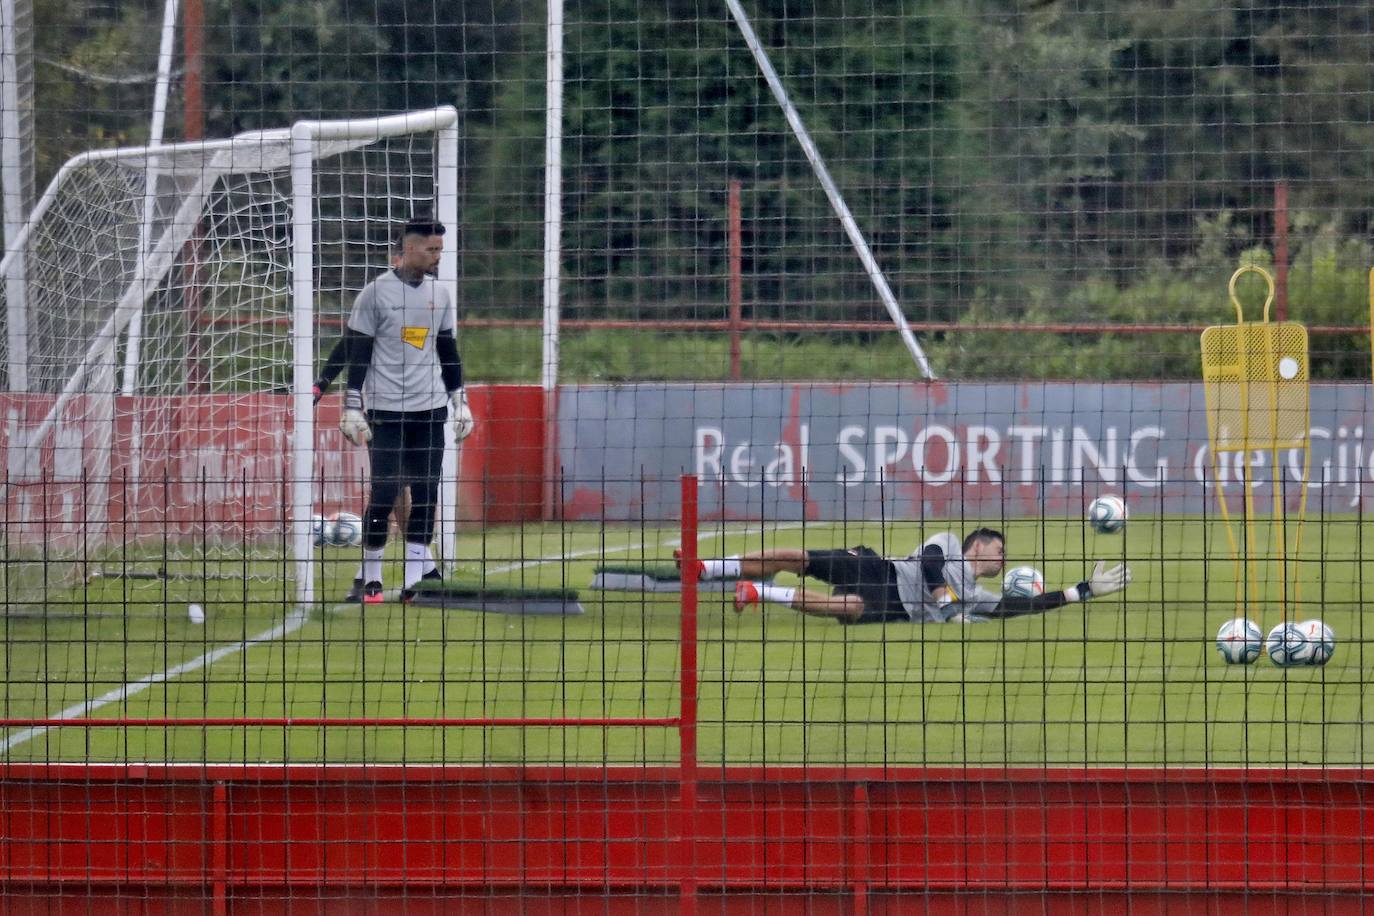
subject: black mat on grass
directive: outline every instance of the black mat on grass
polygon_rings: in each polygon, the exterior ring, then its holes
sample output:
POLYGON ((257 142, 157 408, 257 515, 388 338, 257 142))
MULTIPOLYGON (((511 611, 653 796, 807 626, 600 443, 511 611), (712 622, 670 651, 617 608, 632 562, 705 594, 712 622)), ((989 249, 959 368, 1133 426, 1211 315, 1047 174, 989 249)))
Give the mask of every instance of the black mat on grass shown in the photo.
POLYGON ((418 585, 412 604, 422 607, 436 607, 511 614, 556 615, 579 615, 585 613, 577 592, 572 589, 489 587, 455 584, 436 583, 418 585))

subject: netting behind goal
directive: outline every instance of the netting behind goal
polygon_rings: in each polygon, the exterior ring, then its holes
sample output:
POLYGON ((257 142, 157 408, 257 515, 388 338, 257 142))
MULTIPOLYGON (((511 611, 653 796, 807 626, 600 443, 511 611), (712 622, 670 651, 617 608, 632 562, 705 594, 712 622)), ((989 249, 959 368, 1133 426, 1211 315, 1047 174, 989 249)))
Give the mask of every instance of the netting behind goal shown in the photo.
MULTIPOLYGON (((362 454, 330 450, 329 466, 314 467, 309 378, 339 333, 355 293, 390 262, 389 247, 400 224, 411 215, 439 213, 437 128, 453 122, 452 108, 387 119, 333 123, 240 135, 227 141, 96 152, 76 157, 59 172, 29 223, 24 243, 5 262, 6 273, 24 277, 24 303, 0 303, 8 319, 0 346, 0 385, 6 395, 5 534, 12 561, 32 556, 46 586, 91 574, 116 559, 105 545, 119 545, 119 562, 167 567, 168 562, 276 560, 264 570, 244 565, 242 575, 291 579, 294 544, 288 520, 355 499, 364 468, 344 465, 362 454), (300 467, 315 481, 302 485, 300 467)), ((9 602, 24 601, 16 562, 10 562, 9 602)), ((322 424, 320 436, 338 436, 331 424, 322 424)))

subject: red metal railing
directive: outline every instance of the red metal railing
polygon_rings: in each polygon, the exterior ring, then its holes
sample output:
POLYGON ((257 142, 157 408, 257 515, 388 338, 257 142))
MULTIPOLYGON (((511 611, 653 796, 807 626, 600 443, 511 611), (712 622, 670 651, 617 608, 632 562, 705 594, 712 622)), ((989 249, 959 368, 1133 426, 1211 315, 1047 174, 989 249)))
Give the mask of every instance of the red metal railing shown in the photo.
POLYGON ((702 897, 718 912, 896 912, 947 896, 951 911, 1121 912, 1264 912, 1360 913, 1374 890, 1374 783, 1363 769, 1151 769, 831 767, 709 767, 695 777, 675 767, 289 766, 176 765, 154 766, 10 765, 0 780, 0 906, 6 913, 51 912, 53 899, 98 899, 104 912, 174 911, 168 899, 193 898, 219 912, 258 912, 273 898, 406 912, 437 899, 468 907, 505 896, 509 912, 541 894, 601 912, 661 901, 658 911, 690 912, 702 897), (683 794, 690 784, 696 804, 689 820, 683 794))
MULTIPOLYGON (((495 727, 520 726, 676 727, 680 736, 678 766, 235 765, 231 764, 7 764, 0 769, 0 908, 11 915, 81 906, 108 912, 319 912, 352 906, 374 913, 484 912, 506 909, 694 912, 707 894, 714 912, 949 912, 1034 910, 1059 913, 1198 911, 1213 913, 1362 913, 1374 888, 1374 777, 1363 768, 1098 768, 702 766, 697 757, 697 584, 686 572, 681 580, 681 711, 669 717, 368 717, 6 719, 4 726, 71 728, 202 725, 495 727)), ((697 559, 697 480, 682 478, 682 568, 690 573, 697 559)))

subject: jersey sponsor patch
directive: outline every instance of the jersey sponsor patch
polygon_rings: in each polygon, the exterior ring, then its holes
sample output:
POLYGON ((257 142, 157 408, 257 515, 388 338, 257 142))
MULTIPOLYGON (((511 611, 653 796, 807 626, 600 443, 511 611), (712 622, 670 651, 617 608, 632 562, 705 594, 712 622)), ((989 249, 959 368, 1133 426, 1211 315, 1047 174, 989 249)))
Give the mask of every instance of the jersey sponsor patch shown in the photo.
POLYGON ((429 328, 420 326, 404 326, 401 331, 401 338, 403 342, 412 346, 418 349, 423 349, 429 332, 429 328))

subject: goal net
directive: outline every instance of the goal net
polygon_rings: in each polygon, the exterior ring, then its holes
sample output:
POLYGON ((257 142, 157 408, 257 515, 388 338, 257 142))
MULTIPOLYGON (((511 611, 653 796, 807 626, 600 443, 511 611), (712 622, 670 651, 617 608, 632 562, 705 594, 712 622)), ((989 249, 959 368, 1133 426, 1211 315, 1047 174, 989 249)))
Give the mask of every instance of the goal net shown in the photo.
MULTIPOLYGON (((22 298, 7 294, 0 309, 0 388, 5 394, 3 506, 7 605, 49 601, 56 587, 109 573, 170 576, 188 562, 203 579, 280 581, 289 600, 312 599, 310 515, 356 505, 365 471, 363 450, 322 449, 316 461, 316 437, 338 436, 328 403, 313 408, 310 381, 341 329, 356 292, 389 263, 389 246, 403 220, 419 212, 455 221, 456 112, 447 107, 376 119, 297 123, 292 128, 249 132, 220 141, 88 152, 65 163, 41 199, 3 266, 4 277, 23 277, 22 298)), ((456 266, 450 249, 440 281, 455 282, 456 266)))

